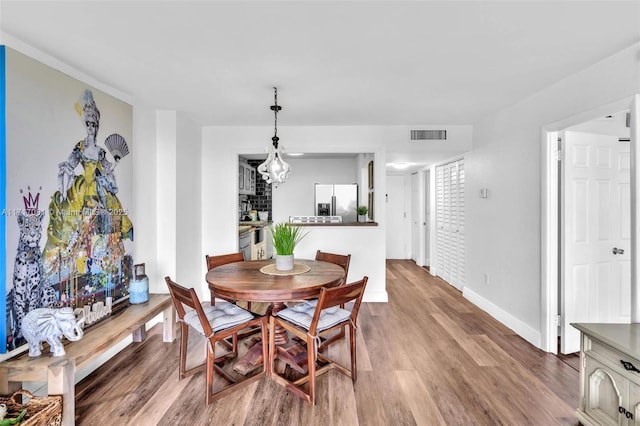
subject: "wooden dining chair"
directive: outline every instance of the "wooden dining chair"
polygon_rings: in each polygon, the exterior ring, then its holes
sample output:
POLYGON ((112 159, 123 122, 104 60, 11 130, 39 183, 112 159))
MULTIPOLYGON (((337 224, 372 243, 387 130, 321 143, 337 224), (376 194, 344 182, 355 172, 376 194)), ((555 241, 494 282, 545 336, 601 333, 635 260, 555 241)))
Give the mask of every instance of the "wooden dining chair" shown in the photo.
POLYGON ((324 252, 320 250, 317 250, 315 260, 323 261, 335 264, 340 266, 345 270, 345 275, 341 284, 342 285, 347 282, 347 277, 349 269, 351 254, 345 255, 332 253, 328 252, 324 252))
MULTIPOLYGON (((338 254, 317 250, 315 259, 321 261, 332 263, 340 266, 344 269, 345 273, 343 280, 339 285, 343 285, 347 282, 347 278, 351 256, 350 254, 346 255, 338 254)), ((322 351, 332 343, 345 337, 345 327, 341 327, 338 332, 329 336, 321 336, 322 343, 321 343, 318 350, 322 351)), ((318 299, 312 299, 302 302, 305 304, 314 308, 318 299)), ((344 304, 339 307, 344 308, 344 304)))
POLYGON ((181 326, 181 334, 179 368, 179 378, 181 379, 206 369, 206 405, 215 400, 266 375, 268 368, 266 362, 268 358, 267 346, 263 345, 262 353, 263 361, 263 370, 250 378, 239 381, 223 370, 219 364, 236 357, 238 352, 238 332, 248 327, 257 326, 261 328, 263 341, 267 340, 267 317, 256 317, 248 311, 238 306, 228 302, 221 302, 214 305, 210 304, 202 305, 194 289, 184 287, 165 277, 181 326), (186 370, 187 350, 189 327, 207 339, 207 348, 206 363, 186 370), (215 349, 217 342, 223 342, 227 337, 232 337, 232 350, 221 356, 216 358, 215 349), (216 372, 231 384, 218 392, 213 392, 216 372))
MULTIPOLYGON (((236 252, 234 253, 225 254, 219 255, 205 255, 207 270, 208 271, 218 266, 221 266, 226 264, 245 261, 244 252, 236 252)), ((211 300, 214 301, 215 299, 215 295, 213 291, 211 291, 211 300)), ((251 311, 251 302, 247 302, 247 309, 251 311)), ((234 303, 237 301, 229 301, 234 303)))
POLYGON ((322 289, 316 306, 312 308, 308 305, 301 304, 278 312, 270 318, 269 327, 269 375, 280 384, 284 386, 293 393, 311 404, 315 404, 316 378, 320 375, 334 368, 351 378, 354 383, 357 378, 356 351, 356 342, 357 316, 368 279, 366 275, 362 280, 342 286, 322 289), (306 343, 308 374, 292 382, 278 373, 275 368, 275 362, 279 357, 279 353, 285 349, 275 345, 275 326, 280 326, 306 343), (349 369, 319 352, 318 347, 319 333, 326 331, 335 330, 342 327, 349 327, 350 354, 351 368, 349 369), (351 310, 344 309, 339 306, 354 300, 351 310))

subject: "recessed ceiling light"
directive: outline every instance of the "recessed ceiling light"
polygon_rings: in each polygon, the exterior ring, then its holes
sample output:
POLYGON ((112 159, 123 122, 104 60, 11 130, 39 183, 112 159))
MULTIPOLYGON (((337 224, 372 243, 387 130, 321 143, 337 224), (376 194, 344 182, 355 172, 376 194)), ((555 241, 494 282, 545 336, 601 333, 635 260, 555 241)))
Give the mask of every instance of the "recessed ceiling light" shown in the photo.
POLYGON ((293 156, 295 157, 304 156, 304 153, 287 153, 287 156, 293 156))
POLYGON ((405 162, 398 162, 394 163, 389 163, 388 165, 395 168, 395 169, 402 170, 406 169, 411 166, 411 163, 405 162))

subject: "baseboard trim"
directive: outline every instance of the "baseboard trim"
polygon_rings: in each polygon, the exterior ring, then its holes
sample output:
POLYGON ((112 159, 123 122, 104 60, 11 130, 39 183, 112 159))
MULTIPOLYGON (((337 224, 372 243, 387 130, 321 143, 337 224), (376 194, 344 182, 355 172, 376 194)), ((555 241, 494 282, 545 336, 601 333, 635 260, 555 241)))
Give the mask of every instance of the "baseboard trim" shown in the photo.
POLYGON ((374 302, 387 303, 388 301, 388 295, 387 291, 371 291, 365 290, 365 293, 363 297, 363 302, 374 302))
POLYGON ((520 336, 538 348, 541 348, 541 333, 504 310, 471 290, 467 286, 463 290, 463 297, 482 309, 494 318, 517 333, 520 336))

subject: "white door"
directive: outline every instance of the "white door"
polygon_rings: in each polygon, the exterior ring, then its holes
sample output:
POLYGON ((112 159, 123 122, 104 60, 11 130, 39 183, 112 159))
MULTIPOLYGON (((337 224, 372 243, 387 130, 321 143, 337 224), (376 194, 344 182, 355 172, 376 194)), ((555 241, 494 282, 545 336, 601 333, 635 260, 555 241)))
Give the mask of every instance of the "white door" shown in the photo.
POLYGON ((465 274, 466 265, 465 234, 465 173, 464 160, 460 160, 456 162, 457 164, 457 186, 456 190, 457 198, 457 219, 454 230, 457 255, 457 265, 455 286, 460 290, 463 289, 466 281, 465 274))
POLYGON ((614 322, 629 323, 630 316, 630 143, 619 142, 617 136, 601 135, 570 131, 560 133, 565 158, 562 162, 561 205, 561 352, 567 354, 580 350, 579 331, 571 326, 571 322, 614 322))
POLYGON ((430 177, 430 173, 428 170, 424 175, 424 200, 425 216, 423 224, 424 240, 424 265, 430 267, 430 231, 431 209, 430 177))
POLYGON ((420 241, 421 235, 420 228, 421 230, 420 221, 420 205, 419 187, 420 187, 417 173, 413 173, 411 176, 411 259, 422 266, 423 262, 419 259, 420 251, 420 241))
POLYGON ((460 160, 436 167, 436 274, 455 287, 462 291, 465 281, 465 241, 464 237, 465 227, 465 206, 464 202, 465 182, 464 160, 460 160))
POLYGON ((448 205, 449 195, 449 186, 445 186, 445 177, 449 176, 449 164, 436 167, 436 221, 436 249, 435 274, 448 282, 449 274, 449 249, 450 241, 448 229, 448 210, 445 209, 445 205, 448 205))
POLYGON ((406 216, 405 201, 405 177, 402 175, 386 175, 386 188, 387 192, 385 201, 386 205, 386 219, 387 223, 386 232, 386 258, 391 259, 407 259, 408 246, 407 245, 407 230, 405 226, 407 220, 406 216))

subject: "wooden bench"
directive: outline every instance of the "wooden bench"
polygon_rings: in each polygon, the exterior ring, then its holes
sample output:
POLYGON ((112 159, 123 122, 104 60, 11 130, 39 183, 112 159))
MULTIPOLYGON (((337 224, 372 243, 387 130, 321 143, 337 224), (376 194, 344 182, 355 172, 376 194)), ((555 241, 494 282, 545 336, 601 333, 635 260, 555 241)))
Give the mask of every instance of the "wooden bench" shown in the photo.
POLYGON ((145 323, 163 312, 163 340, 170 343, 175 339, 176 323, 175 311, 169 295, 153 294, 146 303, 129 306, 123 311, 86 329, 83 338, 76 342, 63 341, 66 355, 53 358, 46 348, 40 357, 31 358, 25 353, 0 363, 0 394, 8 395, 21 388, 24 381, 38 381, 47 382, 47 395, 63 395, 63 425, 73 425, 75 421, 75 373, 89 364, 110 348, 131 334, 134 342, 141 342, 146 336, 145 323))

